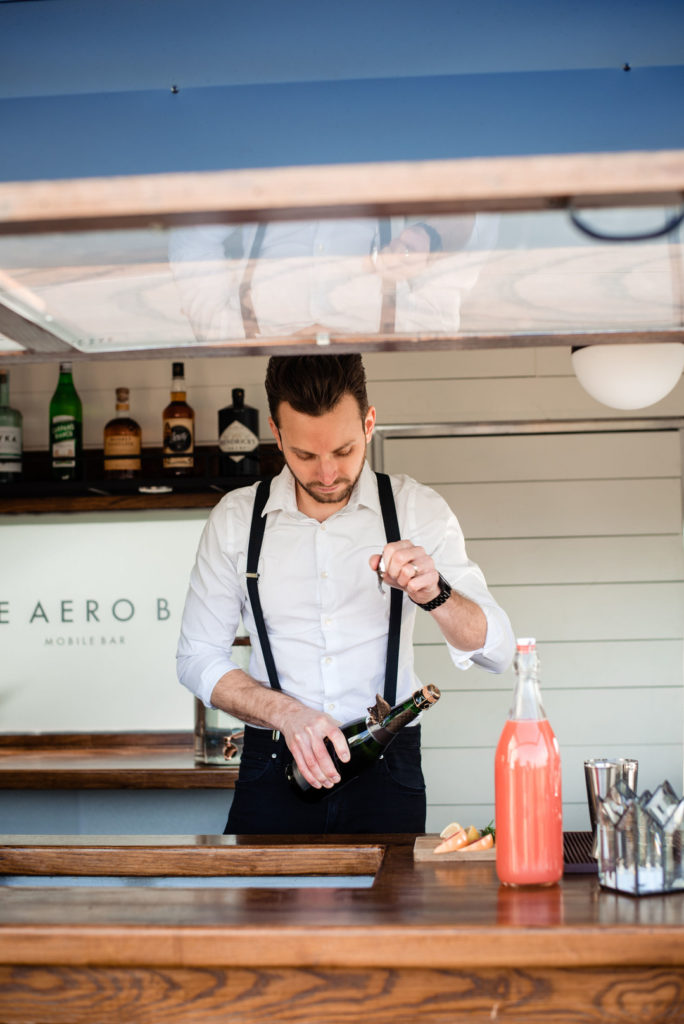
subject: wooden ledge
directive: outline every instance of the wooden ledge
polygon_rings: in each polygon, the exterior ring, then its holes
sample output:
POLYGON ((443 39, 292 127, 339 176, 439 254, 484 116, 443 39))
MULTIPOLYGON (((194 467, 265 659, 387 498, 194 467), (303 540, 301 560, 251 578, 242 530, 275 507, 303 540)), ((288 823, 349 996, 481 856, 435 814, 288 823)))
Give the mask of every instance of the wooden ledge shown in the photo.
POLYGON ((7 734, 0 737, 0 789, 10 790, 131 789, 234 789, 238 766, 197 766, 194 762, 194 735, 189 732, 123 733, 7 734))

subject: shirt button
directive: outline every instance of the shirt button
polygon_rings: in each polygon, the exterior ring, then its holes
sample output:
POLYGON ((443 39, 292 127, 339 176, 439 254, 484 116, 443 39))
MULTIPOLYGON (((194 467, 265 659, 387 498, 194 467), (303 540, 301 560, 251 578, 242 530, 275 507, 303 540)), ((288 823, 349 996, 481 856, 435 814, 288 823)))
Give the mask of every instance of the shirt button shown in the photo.
POLYGON ((324 664, 326 665, 330 665, 332 662, 332 658, 328 656, 324 660, 324 664))
POLYGON ((326 529, 326 525, 327 524, 323 523, 321 525, 321 530, 325 531, 326 529))
POLYGON ((321 572, 321 578, 326 579, 328 578, 328 572, 324 570, 324 571, 321 572))
POLYGON ((326 709, 331 712, 335 709, 335 705, 334 703, 330 703, 326 705, 326 709))

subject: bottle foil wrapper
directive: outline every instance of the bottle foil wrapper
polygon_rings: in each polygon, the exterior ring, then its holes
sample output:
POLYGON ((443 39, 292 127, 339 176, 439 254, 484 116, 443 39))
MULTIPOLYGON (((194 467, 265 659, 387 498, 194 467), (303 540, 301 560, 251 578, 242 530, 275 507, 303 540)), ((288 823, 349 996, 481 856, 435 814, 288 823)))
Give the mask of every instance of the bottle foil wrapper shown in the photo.
POLYGON ((684 891, 684 799, 679 799, 669 782, 665 780, 653 793, 647 790, 638 796, 623 780, 619 780, 598 803, 598 871, 600 884, 604 887, 637 896, 684 891))

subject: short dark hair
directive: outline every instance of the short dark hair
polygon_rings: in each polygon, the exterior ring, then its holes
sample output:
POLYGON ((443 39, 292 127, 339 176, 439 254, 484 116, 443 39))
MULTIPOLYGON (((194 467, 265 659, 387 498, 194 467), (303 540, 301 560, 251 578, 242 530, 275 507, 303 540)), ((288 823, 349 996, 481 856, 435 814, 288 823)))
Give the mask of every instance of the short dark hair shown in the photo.
POLYGON ((281 402, 288 402, 295 411, 313 416, 319 416, 332 410, 345 394, 350 394, 356 399, 363 421, 369 408, 364 367, 360 354, 338 355, 272 356, 268 363, 265 384, 271 417, 278 426, 278 409, 281 402))

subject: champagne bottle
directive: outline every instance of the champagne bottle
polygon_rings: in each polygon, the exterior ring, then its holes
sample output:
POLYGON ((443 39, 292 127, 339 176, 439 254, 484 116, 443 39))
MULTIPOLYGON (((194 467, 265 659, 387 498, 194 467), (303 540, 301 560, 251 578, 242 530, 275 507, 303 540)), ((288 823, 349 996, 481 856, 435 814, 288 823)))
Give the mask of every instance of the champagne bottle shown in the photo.
POLYGON ((73 480, 80 478, 82 470, 82 404, 73 384, 71 362, 62 362, 60 366, 58 383, 49 406, 50 452, 52 474, 54 479, 73 480))
POLYGON ((22 413, 10 407, 9 400, 9 371, 0 369, 0 483, 10 483, 20 479, 22 470, 22 413))
POLYGON ((376 705, 368 709, 368 714, 341 727, 350 749, 350 761, 344 762, 339 760, 331 742, 325 739, 326 745, 341 780, 330 788, 316 789, 305 780, 294 760, 286 767, 286 774, 289 782, 300 797, 307 802, 315 802, 325 798, 359 776, 362 772, 381 756, 400 730, 413 721, 422 711, 431 707, 440 698, 440 690, 435 686, 430 684, 415 692, 406 700, 392 708, 379 694, 376 698, 376 705))
POLYGON ((164 408, 162 416, 163 426, 163 468, 166 474, 178 476, 191 474, 194 466, 194 412, 187 402, 184 374, 184 364, 180 362, 173 362, 172 369, 171 402, 164 408))
POLYGON ((124 479, 140 475, 141 463, 142 432, 138 422, 129 416, 129 388, 119 387, 116 391, 116 415, 104 426, 104 477, 124 479))
POLYGON ((259 417, 258 410, 244 404, 244 389, 234 388, 232 392, 233 404, 219 410, 218 417, 220 460, 220 472, 222 476, 258 476, 259 472, 258 448, 259 442, 259 417))

